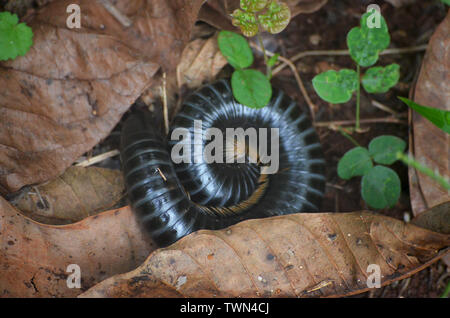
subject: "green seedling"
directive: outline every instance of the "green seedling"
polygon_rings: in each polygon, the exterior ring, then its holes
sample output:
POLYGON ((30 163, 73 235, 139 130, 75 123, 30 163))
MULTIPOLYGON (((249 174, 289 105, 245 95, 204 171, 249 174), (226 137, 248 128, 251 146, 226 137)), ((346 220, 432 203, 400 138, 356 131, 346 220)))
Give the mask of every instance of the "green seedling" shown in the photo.
POLYGON ((372 11, 366 12, 362 17, 360 21, 360 27, 356 27, 350 30, 347 35, 347 44, 351 58, 356 62, 356 70, 348 69, 343 69, 339 71, 330 70, 317 75, 312 80, 313 86, 317 94, 325 101, 335 104, 348 102, 356 91, 356 103, 356 130, 360 129, 360 88, 361 84, 368 93, 385 93, 398 82, 400 74, 398 64, 392 64, 384 67, 378 66, 374 67, 370 67, 377 62, 380 53, 387 48, 390 42, 390 37, 387 25, 384 19, 378 11, 372 8, 372 11), (360 67, 369 67, 362 77, 360 67), (373 25, 373 19, 377 20, 379 25, 373 25))
POLYGON ((404 153, 406 146, 406 142, 399 138, 394 136, 385 135, 374 138, 369 144, 368 149, 359 145, 349 136, 344 133, 357 147, 347 151, 338 163, 338 174, 340 178, 347 180, 351 178, 361 176, 361 194, 363 199, 371 208, 378 209, 393 207, 397 202, 400 196, 401 186, 400 179, 395 171, 385 166, 391 165, 399 160, 425 174, 437 182, 445 189, 450 190, 450 184, 448 179, 424 165, 418 162, 413 158, 404 153))
POLYGON ((14 59, 18 56, 22 56, 26 54, 32 45, 33 31, 24 23, 18 23, 19 20, 16 14, 12 14, 6 11, 4 12, 0 12, 0 60, 14 59))
POLYGON ((238 102, 252 108, 262 108, 268 104, 272 96, 272 88, 270 82, 272 75, 272 68, 276 63, 279 56, 277 53, 269 59, 265 49, 260 35, 261 31, 266 31, 273 34, 279 33, 288 25, 291 15, 289 7, 285 3, 275 0, 240 0, 240 9, 236 9, 232 15, 232 21, 233 25, 239 27, 243 35, 247 37, 257 36, 261 50, 263 53, 266 66, 266 72, 265 76, 261 71, 247 68, 253 64, 254 57, 247 40, 241 35, 234 32, 226 31, 220 31, 218 38, 218 44, 221 52, 235 70, 232 75, 231 83, 234 96, 238 102))

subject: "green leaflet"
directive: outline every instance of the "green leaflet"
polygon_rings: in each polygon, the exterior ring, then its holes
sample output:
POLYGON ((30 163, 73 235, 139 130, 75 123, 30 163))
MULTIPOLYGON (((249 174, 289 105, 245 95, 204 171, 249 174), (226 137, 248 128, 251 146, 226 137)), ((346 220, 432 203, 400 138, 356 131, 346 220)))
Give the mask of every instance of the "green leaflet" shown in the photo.
POLYGON ((397 159, 396 152, 404 152, 406 148, 406 142, 400 138, 393 136, 385 135, 374 138, 370 143, 368 147, 370 156, 372 157, 374 161, 380 164, 389 165, 394 163, 397 159))
POLYGON ((251 69, 247 69, 243 70, 237 70, 233 73, 231 81, 233 93, 234 96, 238 102, 252 108, 262 108, 268 104, 272 95, 272 90, 270 82, 264 74, 259 71, 251 69))
POLYGON ((392 64, 385 67, 378 66, 376 67, 372 67, 367 70, 362 78, 362 84, 365 90, 369 93, 385 93, 398 82, 400 75, 399 68, 401 67, 397 64, 392 64))
POLYGON ((388 47, 390 41, 390 37, 387 25, 383 17, 375 10, 365 13, 362 17, 360 22, 361 26, 351 29, 347 36, 347 45, 349 49, 349 52, 354 61, 358 63, 360 66, 367 67, 373 65, 378 59, 379 53, 388 47), (380 25, 376 25, 378 21, 380 25))
POLYGON ((333 70, 327 71, 317 75, 312 79, 313 86, 318 95, 323 99, 328 102, 337 104, 338 103, 343 103, 348 102, 351 98, 353 93, 357 88, 358 82, 357 73, 353 70, 347 69, 343 69, 338 72, 333 70))
POLYGON ((6 11, 4 12, 0 12, 0 60, 4 60, 13 59, 18 56, 22 56, 26 54, 32 45, 33 43, 32 39, 33 35, 32 29, 24 23, 18 24, 18 18, 16 14, 12 14, 6 11))
POLYGON ((242 35, 229 31, 220 31, 218 38, 218 42, 219 48, 221 52, 231 65, 236 69, 240 69, 248 67, 252 64, 254 59, 252 51, 246 39, 242 35))
POLYGON ((401 182, 396 172, 389 168, 382 166, 375 166, 363 176, 361 184, 361 193, 364 200, 370 207, 377 209, 381 209, 394 206, 397 202, 400 196, 401 188, 401 182))
POLYGON ((340 178, 347 180, 353 177, 358 176, 362 176, 370 170, 373 166, 371 158, 367 149, 362 147, 357 147, 347 151, 344 155, 340 160, 338 164, 338 169, 337 171, 340 178))

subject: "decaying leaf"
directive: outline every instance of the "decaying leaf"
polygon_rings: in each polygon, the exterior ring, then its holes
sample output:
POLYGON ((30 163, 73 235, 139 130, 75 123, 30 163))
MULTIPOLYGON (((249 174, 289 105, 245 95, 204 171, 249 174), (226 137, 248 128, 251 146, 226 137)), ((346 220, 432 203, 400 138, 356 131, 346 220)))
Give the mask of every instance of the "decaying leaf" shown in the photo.
POLYGON ((434 262, 449 251, 450 236, 433 232, 390 218, 365 212, 341 213, 296 214, 242 222, 223 230, 195 232, 167 248, 157 250, 139 267, 133 271, 107 279, 81 295, 83 297, 221 297, 323 297, 355 294, 368 290, 367 281, 371 270, 367 268, 372 264, 380 265, 382 285, 407 277, 434 262))
POLYGON ((59 226, 43 225, 24 217, 0 196, 0 297, 73 297, 97 283, 115 274, 127 272, 142 263, 155 246, 143 236, 129 208, 127 207, 102 213, 74 224, 59 226), (71 263, 79 266, 81 277, 81 289, 75 288, 69 288, 66 281, 69 275, 73 273, 73 269, 67 268, 71 263))
MULTIPOLYGON (((437 28, 430 41, 415 88, 414 101, 419 104, 450 111, 450 88, 448 84, 450 80, 450 32, 450 12, 437 28)), ((438 171, 441 175, 450 177, 450 135, 441 130, 416 112, 412 112, 412 133, 410 137, 410 143, 411 151, 417 160, 438 171)), ((433 206, 450 201, 450 194, 435 181, 411 168, 409 172, 411 202, 413 213, 416 215, 433 206)))
POLYGON ((179 64, 177 68, 177 74, 178 86, 182 87, 185 83, 189 89, 198 87, 204 83, 212 81, 223 67, 227 64, 227 61, 220 52, 217 43, 217 36, 214 36, 207 39, 197 39, 189 43, 184 50, 179 64))
POLYGON ((26 56, 0 64, 0 140, 0 193, 14 192, 25 185, 44 182, 61 174, 73 161, 91 148, 110 133, 128 107, 137 99, 144 89, 152 85, 152 78, 161 66, 168 71, 175 69, 184 46, 188 41, 202 1, 157 0, 115 1, 115 6, 121 17, 132 24, 128 27, 123 25, 120 20, 103 6, 101 1, 74 0, 63 0, 52 2, 40 10, 26 22, 34 31, 34 45, 26 56), (66 24, 67 16, 66 9, 69 4, 79 4, 82 11, 80 29, 69 29, 66 24))
MULTIPOLYGON (((199 20, 203 21, 215 27, 220 30, 238 31, 240 29, 233 27, 231 20, 231 13, 240 7, 240 0, 210 0, 204 5, 203 5, 199 13, 199 20)), ((318 10, 327 3, 327 0, 284 0, 290 9, 292 18, 301 13, 311 13, 318 10)))
POLYGON ((25 215, 34 220, 41 223, 59 225, 73 223, 100 212, 110 210, 124 197, 125 193, 122 171, 96 167, 81 167, 71 166, 62 175, 44 184, 29 188, 24 190, 17 199, 13 201, 13 205, 25 215))

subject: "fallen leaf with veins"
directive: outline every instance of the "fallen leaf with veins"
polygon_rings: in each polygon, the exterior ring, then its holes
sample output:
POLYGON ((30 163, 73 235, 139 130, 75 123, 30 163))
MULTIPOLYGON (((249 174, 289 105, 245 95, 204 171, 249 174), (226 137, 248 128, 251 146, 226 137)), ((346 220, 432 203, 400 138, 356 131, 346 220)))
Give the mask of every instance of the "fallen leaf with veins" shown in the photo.
POLYGON ((79 297, 333 297, 357 294, 368 290, 367 282, 369 278, 368 265, 379 264, 382 286, 407 277, 431 264, 449 252, 450 236, 433 232, 387 217, 364 212, 348 213, 303 213, 242 222, 223 230, 213 231, 201 230, 183 238, 167 248, 155 250, 140 267, 130 272, 112 277, 96 285, 79 297))
POLYGON ((143 262, 150 252, 156 248, 151 241, 144 237, 131 212, 129 207, 109 211, 87 218, 80 222, 68 225, 57 226, 40 224, 23 216, 6 201, 0 197, 0 297, 73 297, 97 283, 113 275, 126 272, 134 268, 143 262), (81 276, 81 289, 69 288, 66 281, 71 272, 67 272, 67 268, 71 263, 80 266, 81 276))
POLYGON ((115 1, 116 10, 132 22, 131 27, 125 27, 98 1, 78 0, 63 0, 52 2, 34 14, 26 22, 34 31, 34 45, 24 57, 0 63, 0 119, 0 192, 4 194, 18 190, 25 185, 40 183, 58 176, 79 157, 108 135, 120 119, 122 115, 147 87, 152 85, 154 76, 160 67, 175 69, 185 44, 189 41, 191 30, 203 0, 197 0, 188 2, 173 0, 157 0, 115 1), (71 3, 81 5, 81 29, 69 29, 66 25, 66 7, 71 3))
MULTIPOLYGON (((415 87, 414 101, 422 105, 450 111, 450 72, 450 32, 450 11, 443 22, 438 26, 430 40, 428 46, 415 87)), ((450 177, 450 135, 440 129, 416 112, 410 110, 412 125, 410 137, 410 150, 416 159, 444 176, 450 177)), ((450 201, 450 193, 429 177, 410 167, 409 174, 411 203, 413 214, 417 215, 430 208, 439 204, 450 201)))
POLYGON ((32 187, 28 187, 22 190, 18 195, 17 199, 11 201, 12 204, 26 216, 38 222, 48 224, 58 225, 74 223, 92 215, 105 211, 110 210, 119 202, 125 198, 125 188, 121 171, 97 167, 81 167, 71 166, 60 176, 46 183, 32 187))

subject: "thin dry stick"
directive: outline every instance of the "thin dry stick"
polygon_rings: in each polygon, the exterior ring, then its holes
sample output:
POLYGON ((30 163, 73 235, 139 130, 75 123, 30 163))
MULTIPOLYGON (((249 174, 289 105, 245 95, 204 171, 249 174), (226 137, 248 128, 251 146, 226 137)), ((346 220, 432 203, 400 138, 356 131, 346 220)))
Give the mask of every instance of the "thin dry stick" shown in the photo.
POLYGON ((115 150, 110 151, 93 157, 85 160, 75 165, 75 166, 86 167, 87 167, 100 162, 109 158, 119 155, 120 152, 119 151, 115 149, 115 150))
POLYGON ((398 113, 387 106, 375 100, 372 100, 371 103, 374 106, 378 108, 395 116, 398 116, 398 113))
MULTIPOLYGON (((297 69, 293 63, 288 59, 284 57, 280 56, 279 55, 278 59, 290 67, 290 68, 293 73, 298 85, 300 90, 306 101, 310 109, 310 110, 313 122, 315 118, 315 113, 317 109, 317 107, 311 100, 304 86, 300 76, 297 69)), ((266 50, 266 54, 270 56, 276 55, 273 52, 266 50)), ((252 43, 251 42, 252 47, 253 47, 261 51, 260 47, 252 43)), ((271 74, 274 75, 274 73, 271 74)))
POLYGON ((108 12, 120 22, 124 27, 128 27, 131 26, 132 22, 127 16, 122 13, 112 4, 111 4, 109 0, 98 0, 108 12))
MULTIPOLYGON (((360 122, 361 124, 380 123, 398 123, 407 125, 407 122, 394 117, 388 117, 384 118, 379 118, 361 119, 360 122)), ((316 122, 313 124, 317 127, 333 127, 347 125, 351 125, 355 124, 355 120, 344 120, 340 121, 320 122, 316 122)))
POLYGON ((166 74, 164 71, 163 76, 163 82, 161 88, 161 94, 163 106, 163 111, 165 130, 166 134, 170 133, 169 132, 169 127, 168 108, 167 102, 166 83, 166 74))
MULTIPOLYGON (((292 63, 306 56, 321 56, 326 55, 330 56, 343 55, 349 55, 349 50, 314 50, 310 51, 306 51, 298 53, 289 59, 292 63)), ((415 46, 403 48, 395 48, 387 49, 381 52, 380 55, 397 54, 411 53, 426 50, 427 46, 426 44, 424 45, 415 46)), ((287 63, 283 63, 274 69, 272 72, 273 76, 289 65, 287 63)))

